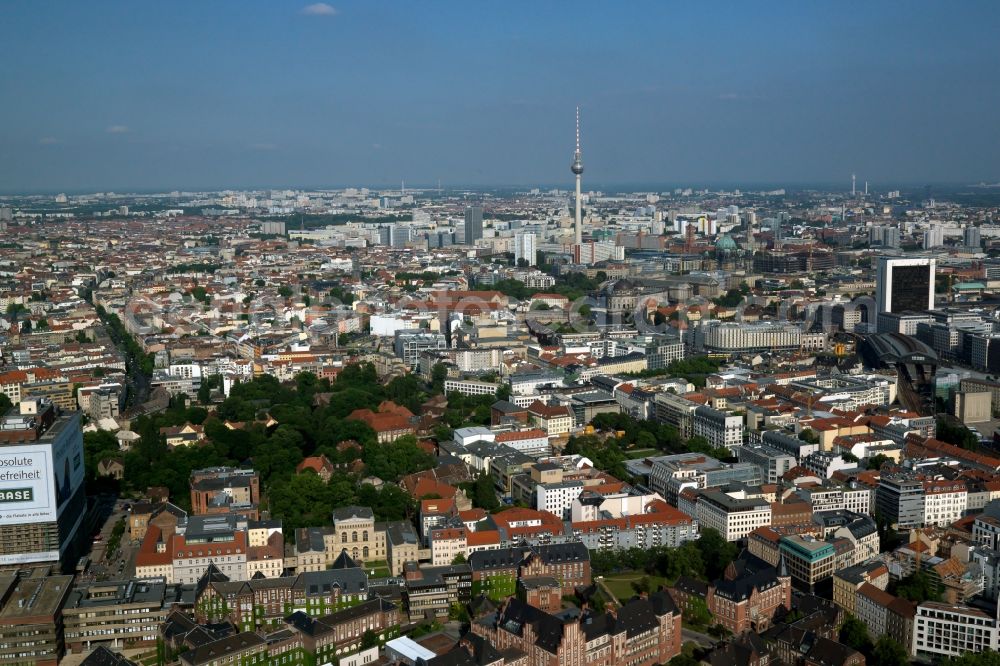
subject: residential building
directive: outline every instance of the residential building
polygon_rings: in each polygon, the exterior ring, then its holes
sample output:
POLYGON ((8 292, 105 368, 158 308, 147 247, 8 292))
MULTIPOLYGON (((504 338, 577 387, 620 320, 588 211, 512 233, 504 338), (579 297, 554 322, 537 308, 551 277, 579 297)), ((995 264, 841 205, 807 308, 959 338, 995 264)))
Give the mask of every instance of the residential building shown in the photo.
POLYGON ((727 448, 734 456, 737 450, 743 443, 744 422, 742 417, 738 415, 732 415, 722 411, 705 406, 699 406, 694 410, 693 425, 693 434, 705 438, 713 448, 727 448))
POLYGON ((934 660, 946 657, 957 657, 970 652, 976 653, 988 650, 996 651, 1000 645, 998 638, 998 623, 995 610, 990 611, 977 607, 964 605, 925 601, 917 605, 910 654, 917 659, 934 660))
POLYGON ((746 537, 754 530, 771 523, 771 504, 762 498, 749 498, 745 496, 733 496, 717 490, 706 490, 699 494, 697 504, 697 519, 702 528, 715 528, 726 541, 737 541, 746 537))
MULTIPOLYGON (((861 586, 868 584, 873 586, 880 590, 885 590, 889 582, 889 571, 884 563, 877 561, 871 561, 835 571, 833 575, 833 601, 851 615, 857 615, 856 608, 857 593, 861 586)), ((904 642, 904 646, 909 644, 904 642)))

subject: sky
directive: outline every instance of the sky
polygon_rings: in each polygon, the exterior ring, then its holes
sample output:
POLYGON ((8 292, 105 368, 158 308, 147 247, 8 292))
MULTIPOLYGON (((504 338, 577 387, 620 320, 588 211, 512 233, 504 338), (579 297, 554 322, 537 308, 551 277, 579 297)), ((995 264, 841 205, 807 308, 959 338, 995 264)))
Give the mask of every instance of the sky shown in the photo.
POLYGON ((585 188, 619 184, 848 183, 851 173, 878 185, 1000 181, 1000 47, 1000 4, 994 0, 862 2, 588 2, 428 2, 239 0, 109 1, 4 0, 0 6, 0 192, 120 191, 270 187, 320 187, 408 185, 570 186, 575 106, 581 107, 585 188))

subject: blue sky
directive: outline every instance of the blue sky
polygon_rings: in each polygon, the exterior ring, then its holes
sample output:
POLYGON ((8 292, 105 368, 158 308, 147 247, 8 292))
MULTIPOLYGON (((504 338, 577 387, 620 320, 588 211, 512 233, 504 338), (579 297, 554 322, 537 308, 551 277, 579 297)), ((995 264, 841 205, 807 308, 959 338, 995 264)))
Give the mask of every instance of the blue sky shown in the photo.
POLYGON ((436 183, 496 185, 569 184, 574 106, 582 106, 585 183, 847 182, 851 172, 876 184, 1000 180, 1000 47, 1000 4, 993 2, 428 2, 330 2, 326 5, 284 1, 76 2, 7 0, 0 5, 0 93, 0 190, 108 190, 302 185, 323 186, 436 183))

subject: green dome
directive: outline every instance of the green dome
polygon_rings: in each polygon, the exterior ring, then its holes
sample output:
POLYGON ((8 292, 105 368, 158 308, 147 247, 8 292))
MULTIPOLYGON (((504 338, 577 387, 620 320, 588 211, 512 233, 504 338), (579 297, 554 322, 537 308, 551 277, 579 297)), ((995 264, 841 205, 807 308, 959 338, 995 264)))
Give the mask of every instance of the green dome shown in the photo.
POLYGON ((723 234, 717 242, 715 248, 717 252, 733 252, 737 250, 738 246, 731 236, 727 234, 723 234))

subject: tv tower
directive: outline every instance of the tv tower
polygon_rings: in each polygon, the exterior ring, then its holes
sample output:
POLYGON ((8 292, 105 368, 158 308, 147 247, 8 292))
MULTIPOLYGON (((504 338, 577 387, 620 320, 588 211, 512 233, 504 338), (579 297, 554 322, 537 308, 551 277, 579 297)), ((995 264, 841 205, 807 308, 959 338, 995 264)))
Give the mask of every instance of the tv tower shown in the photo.
POLYGON ((851 179, 852 181, 852 197, 856 197, 856 175, 852 173, 851 179))
POLYGON ((581 197, 581 175, 583 171, 580 143, 580 130, 579 107, 576 107, 576 145, 571 170, 575 175, 575 244, 579 246, 582 242, 582 220, 581 197))

